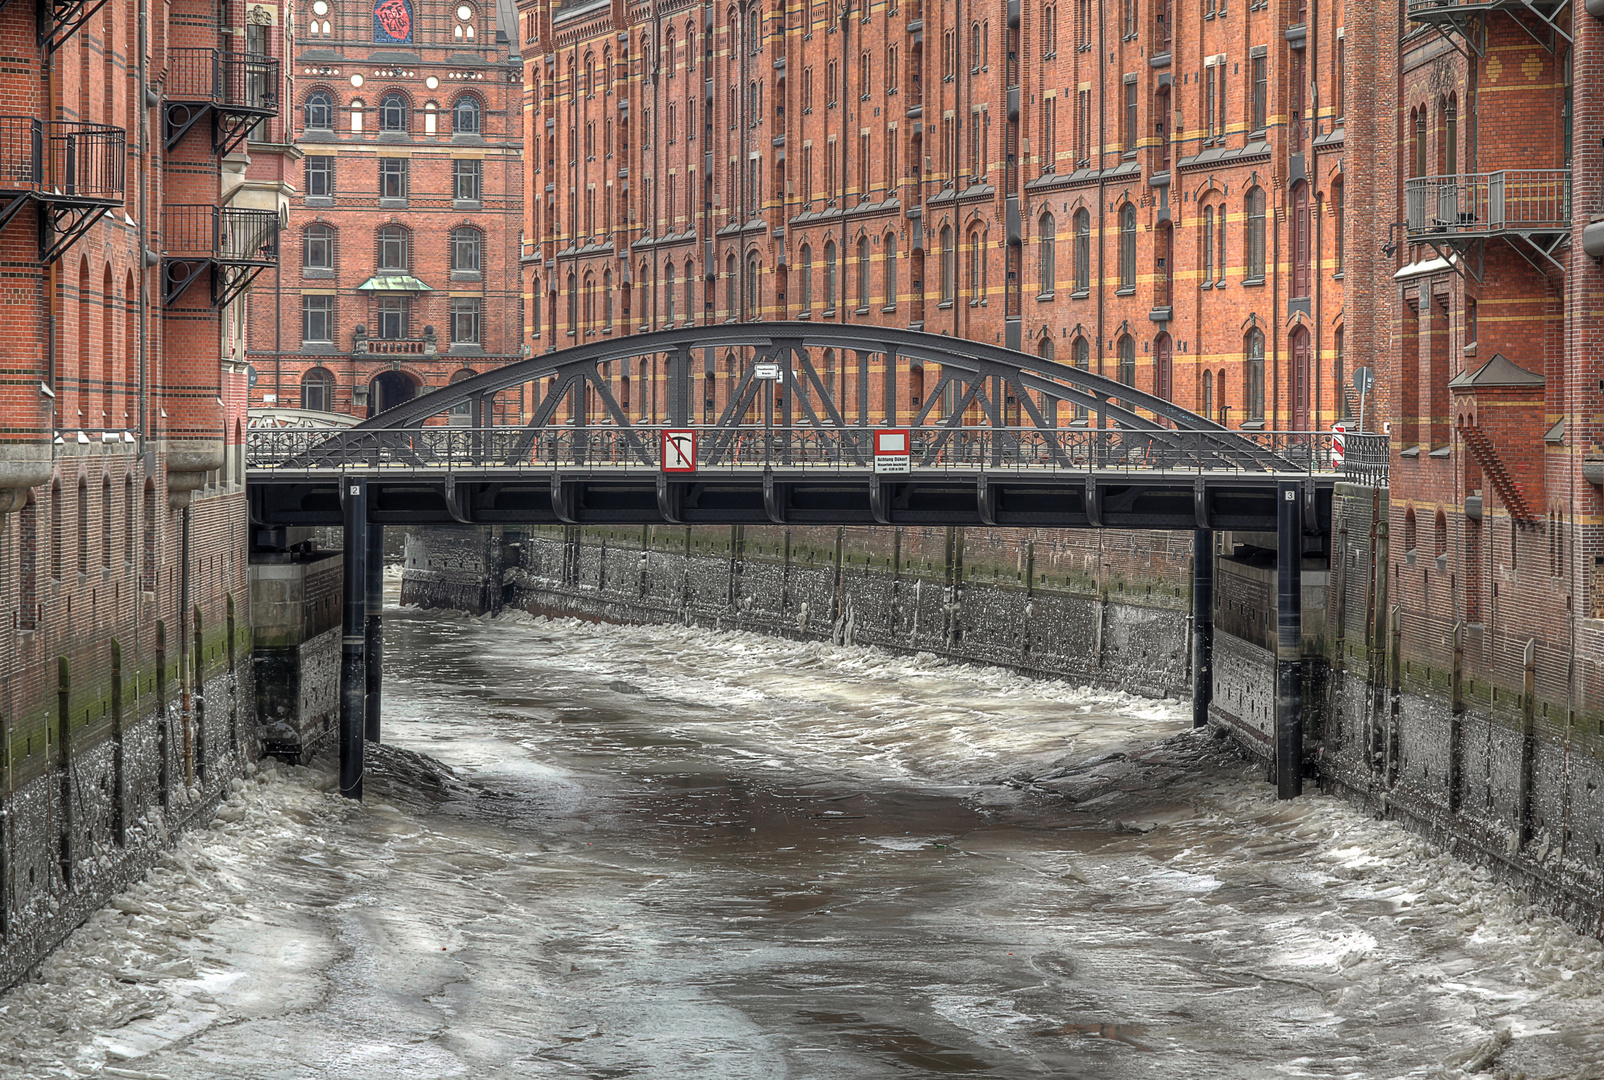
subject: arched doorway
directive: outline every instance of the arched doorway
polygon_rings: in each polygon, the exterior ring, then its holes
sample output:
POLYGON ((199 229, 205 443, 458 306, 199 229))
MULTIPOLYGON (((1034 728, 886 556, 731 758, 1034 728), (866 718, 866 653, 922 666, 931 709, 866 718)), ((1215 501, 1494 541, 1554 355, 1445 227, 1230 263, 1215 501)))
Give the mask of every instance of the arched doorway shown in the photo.
POLYGON ((368 416, 370 417, 411 400, 417 395, 417 384, 410 376, 400 371, 393 370, 381 372, 372 379, 369 385, 368 416))

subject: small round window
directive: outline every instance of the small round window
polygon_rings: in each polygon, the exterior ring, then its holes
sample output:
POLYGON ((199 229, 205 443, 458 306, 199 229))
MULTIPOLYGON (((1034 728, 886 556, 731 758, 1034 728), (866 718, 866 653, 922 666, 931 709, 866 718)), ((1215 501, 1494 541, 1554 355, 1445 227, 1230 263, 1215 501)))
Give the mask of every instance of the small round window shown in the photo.
POLYGON ((454 39, 458 42, 470 42, 475 40, 476 34, 474 23, 475 15, 474 9, 466 4, 461 4, 455 9, 456 23, 454 30, 454 39))

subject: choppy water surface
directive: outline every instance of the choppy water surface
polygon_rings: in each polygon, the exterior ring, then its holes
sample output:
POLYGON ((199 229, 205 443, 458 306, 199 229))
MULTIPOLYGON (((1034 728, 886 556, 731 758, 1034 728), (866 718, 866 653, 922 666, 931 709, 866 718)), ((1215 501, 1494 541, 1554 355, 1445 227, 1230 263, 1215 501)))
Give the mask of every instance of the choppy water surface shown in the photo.
POLYGON ((699 631, 392 612, 387 622, 387 738, 360 808, 333 797, 326 772, 270 769, 239 787, 212 829, 184 839, 163 867, 83 928, 33 982, 0 999, 0 1075, 196 1078, 539 1077, 1183 1077, 1604 1076, 1599 944, 1525 908, 1483 876, 1324 796, 1278 805, 1262 776, 1187 729, 1181 707, 916 658, 699 631))

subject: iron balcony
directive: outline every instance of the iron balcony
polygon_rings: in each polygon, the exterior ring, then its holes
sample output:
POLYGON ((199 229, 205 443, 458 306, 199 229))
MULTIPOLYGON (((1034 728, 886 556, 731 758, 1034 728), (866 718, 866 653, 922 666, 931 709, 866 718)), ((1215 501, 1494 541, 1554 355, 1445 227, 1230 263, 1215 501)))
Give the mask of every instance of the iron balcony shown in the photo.
POLYGON ((260 120, 277 114, 280 107, 281 68, 279 60, 268 55, 213 48, 179 48, 170 50, 167 73, 163 84, 165 146, 170 152, 196 123, 210 115, 214 152, 230 153, 260 120))
POLYGON ((212 272, 212 304, 224 304, 249 284, 262 269, 278 264, 279 215, 270 210, 179 204, 163 208, 162 242, 164 302, 170 305, 204 272, 212 272))
POLYGON ((41 203, 40 253, 43 261, 52 262, 106 212, 125 204, 126 134, 123 128, 104 125, 42 120, 29 116, 0 116, 0 205, 1 228, 30 201, 41 203))
POLYGON ((1405 181, 1407 231, 1410 241, 1469 239, 1504 235, 1564 232, 1570 229, 1570 172, 1565 169, 1522 169, 1483 173, 1419 177, 1405 181))

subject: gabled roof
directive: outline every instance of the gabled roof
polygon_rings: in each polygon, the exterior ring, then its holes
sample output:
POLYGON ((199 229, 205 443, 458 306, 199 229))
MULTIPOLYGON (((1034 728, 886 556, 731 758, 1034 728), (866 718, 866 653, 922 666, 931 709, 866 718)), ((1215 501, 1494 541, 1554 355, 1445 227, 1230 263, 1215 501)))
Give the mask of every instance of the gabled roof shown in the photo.
POLYGON ((1474 371, 1468 369, 1453 378, 1448 384, 1449 389, 1476 389, 1498 387, 1542 386, 1547 383, 1544 377, 1520 367, 1500 353, 1496 353, 1489 361, 1474 371))

